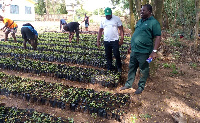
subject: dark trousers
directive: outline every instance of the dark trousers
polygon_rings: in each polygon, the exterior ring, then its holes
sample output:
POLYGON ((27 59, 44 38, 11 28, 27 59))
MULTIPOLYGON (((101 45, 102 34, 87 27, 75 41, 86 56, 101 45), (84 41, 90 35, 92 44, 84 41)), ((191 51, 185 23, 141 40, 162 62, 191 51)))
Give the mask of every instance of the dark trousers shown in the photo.
POLYGON ((121 69, 122 65, 121 60, 119 49, 119 40, 115 40, 117 41, 113 41, 107 42, 109 41, 104 41, 105 52, 106 56, 107 64, 107 69, 110 70, 114 70, 114 68, 112 64, 112 51, 114 55, 116 60, 116 65, 118 69, 121 69))
POLYGON ((149 54, 147 53, 139 53, 131 52, 130 56, 129 69, 128 75, 128 79, 125 84, 125 86, 131 88, 133 83, 134 82, 137 69, 139 66, 140 72, 140 79, 138 85, 138 87, 142 89, 143 90, 144 90, 145 84, 147 79, 149 75, 149 64, 146 60, 149 56, 149 54))

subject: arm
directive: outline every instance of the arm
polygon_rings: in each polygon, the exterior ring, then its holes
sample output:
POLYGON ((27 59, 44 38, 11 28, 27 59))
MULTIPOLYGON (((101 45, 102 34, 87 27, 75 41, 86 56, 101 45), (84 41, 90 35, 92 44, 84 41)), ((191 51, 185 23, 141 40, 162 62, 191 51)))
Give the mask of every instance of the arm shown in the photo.
POLYGON ((86 21, 85 20, 85 16, 84 19, 82 22, 86 21))
MULTIPOLYGON (((155 41, 154 50, 158 50, 159 45, 160 47, 161 36, 156 36, 155 41)), ((155 59, 157 57, 157 53, 152 51, 152 53, 150 55, 151 58, 155 59)))
POLYGON ((130 44, 128 51, 127 52, 128 54, 131 53, 131 46, 130 44))
POLYGON ((60 32, 62 27, 61 21, 60 19, 60 32))
POLYGON ((97 38, 97 47, 100 47, 100 39, 102 35, 103 29, 104 28, 99 28, 99 30, 97 38))
POLYGON ((121 40, 120 38, 119 45, 121 46, 123 44, 124 36, 123 26, 119 26, 118 29, 119 27, 120 32, 121 40))
POLYGON ((1 28, 1 30, 5 31, 6 28, 7 30, 8 22, 6 22, 4 26, 4 27, 1 28))

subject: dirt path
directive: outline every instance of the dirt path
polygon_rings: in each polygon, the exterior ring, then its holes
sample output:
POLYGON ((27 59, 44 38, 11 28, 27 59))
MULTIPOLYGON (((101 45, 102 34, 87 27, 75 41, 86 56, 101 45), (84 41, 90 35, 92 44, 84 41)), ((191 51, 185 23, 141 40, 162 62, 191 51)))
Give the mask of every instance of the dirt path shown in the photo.
MULTIPOLYGON (((77 87, 81 87, 95 89, 95 91, 108 91, 114 93, 130 93, 131 97, 131 102, 130 107, 128 113, 124 117, 122 121, 124 123, 133 123, 134 120, 137 123, 147 123, 145 122, 154 123, 174 123, 174 117, 178 117, 178 115, 174 115, 173 112, 178 112, 183 115, 182 120, 186 123, 200 123, 200 106, 199 102, 200 96, 200 67, 198 66, 195 67, 190 65, 187 63, 175 63, 178 73, 174 74, 172 69, 163 67, 166 63, 170 64, 173 61, 168 61, 162 60, 158 61, 158 69, 155 76, 148 79, 145 89, 142 94, 138 95, 133 94, 136 88, 137 90, 137 83, 139 78, 137 77, 133 86, 133 88, 125 91, 119 91, 119 88, 123 86, 127 78, 129 60, 129 56, 128 56, 123 67, 123 75, 122 83, 119 87, 112 89, 107 88, 97 85, 74 82, 58 79, 52 77, 40 76, 35 75, 26 73, 21 73, 13 71, 0 70, 5 72, 7 74, 19 76, 32 79, 43 80, 47 82, 57 82, 62 83, 66 85, 77 87)), ((44 112, 67 118, 68 117, 74 118, 76 123, 84 122, 84 123, 88 122, 92 123, 94 122, 111 123, 115 123, 118 121, 104 119, 92 116, 86 113, 72 112, 68 111, 41 105, 35 104, 30 103, 23 100, 12 97, 8 97, 0 95, 0 103, 6 103, 6 106, 15 106, 19 108, 33 108, 38 111, 44 112)), ((4 36, 1 31, 0 38, 4 36)))

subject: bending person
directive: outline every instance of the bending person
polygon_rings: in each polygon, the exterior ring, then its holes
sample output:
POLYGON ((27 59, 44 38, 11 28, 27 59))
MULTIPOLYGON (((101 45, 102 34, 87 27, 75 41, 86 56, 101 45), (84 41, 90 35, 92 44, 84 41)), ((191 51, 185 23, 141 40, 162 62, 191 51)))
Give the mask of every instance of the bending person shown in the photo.
POLYGON ((77 39, 76 39, 78 44, 79 40, 79 25, 81 25, 77 22, 71 22, 69 23, 65 25, 64 25, 63 29, 66 31, 69 31, 69 41, 71 44, 71 41, 74 35, 75 32, 76 34, 77 39))
POLYGON ((60 22, 60 31, 62 32, 64 25, 68 24, 67 23, 64 19, 61 19, 60 22))
POLYGON ((31 45, 35 51, 37 48, 37 44, 38 34, 36 30, 34 28, 30 23, 27 23, 22 25, 24 26, 21 28, 22 39, 23 37, 24 41, 23 43, 25 50, 26 48, 26 42, 28 41, 31 45))
POLYGON ((17 31, 18 26, 13 20, 6 18, 4 18, 4 17, 0 15, 0 21, 3 21, 4 25, 5 23, 4 27, 1 28, 1 31, 2 29, 4 33, 5 31, 5 37, 4 41, 7 41, 8 37, 8 34, 11 32, 12 37, 14 38, 14 42, 17 43, 15 34, 17 31))

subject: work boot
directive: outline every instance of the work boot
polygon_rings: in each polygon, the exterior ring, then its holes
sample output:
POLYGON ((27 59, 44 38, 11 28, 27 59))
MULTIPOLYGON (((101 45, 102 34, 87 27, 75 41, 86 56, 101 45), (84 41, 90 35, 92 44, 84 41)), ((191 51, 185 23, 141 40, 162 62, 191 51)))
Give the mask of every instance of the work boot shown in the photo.
POLYGON ((139 94, 142 93, 143 90, 140 88, 138 88, 135 92, 135 94, 139 94))

